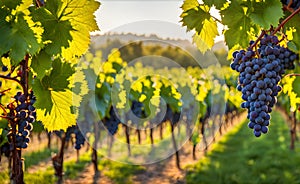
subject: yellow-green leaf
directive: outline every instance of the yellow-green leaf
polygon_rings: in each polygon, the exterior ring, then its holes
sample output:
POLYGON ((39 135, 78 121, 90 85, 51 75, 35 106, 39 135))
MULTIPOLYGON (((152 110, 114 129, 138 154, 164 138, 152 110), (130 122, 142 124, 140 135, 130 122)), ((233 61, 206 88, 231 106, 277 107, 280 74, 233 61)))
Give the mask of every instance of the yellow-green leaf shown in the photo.
POLYGON ((195 35, 193 37, 193 41, 197 46, 199 50, 203 53, 204 53, 208 50, 211 49, 214 44, 214 38, 218 35, 217 24, 211 17, 210 20, 205 19, 203 23, 203 28, 202 28, 200 33, 195 33, 195 35))
POLYGON ((76 122, 77 114, 76 114, 71 107, 74 105, 73 98, 78 100, 80 97, 74 94, 69 90, 65 90, 67 91, 62 91, 58 92, 54 91, 50 91, 51 98, 52 104, 53 102, 52 108, 50 112, 45 109, 37 109, 37 119, 43 122, 44 127, 49 131, 59 130, 63 130, 65 131, 68 127, 76 124, 76 122))
POLYGON ((181 7, 182 10, 185 11, 190 10, 188 9, 197 8, 195 7, 199 6, 199 4, 197 0, 184 0, 183 5, 181 7))
POLYGON ((62 56, 68 60, 71 60, 73 57, 84 54, 88 49, 90 42, 90 32, 95 31, 99 29, 96 23, 94 13, 99 7, 100 3, 93 0, 64 0, 62 7, 64 7, 64 11, 63 13, 62 20, 69 20, 73 29, 70 32, 73 39, 70 43, 69 47, 62 49, 62 56))

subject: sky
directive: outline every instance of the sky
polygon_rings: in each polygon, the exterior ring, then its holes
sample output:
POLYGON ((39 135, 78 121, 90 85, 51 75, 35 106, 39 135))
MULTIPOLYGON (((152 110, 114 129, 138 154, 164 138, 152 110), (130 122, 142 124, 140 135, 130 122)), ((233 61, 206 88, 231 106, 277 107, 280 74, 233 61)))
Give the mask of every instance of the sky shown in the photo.
POLYGON ((102 34, 108 32, 113 32, 124 33, 128 32, 140 34, 150 34, 154 33, 163 38, 176 38, 192 40, 193 32, 186 33, 186 28, 181 26, 180 17, 181 11, 180 7, 184 0, 119 0, 100 0, 101 5, 95 14, 96 16, 97 23, 101 31, 99 32, 102 34))

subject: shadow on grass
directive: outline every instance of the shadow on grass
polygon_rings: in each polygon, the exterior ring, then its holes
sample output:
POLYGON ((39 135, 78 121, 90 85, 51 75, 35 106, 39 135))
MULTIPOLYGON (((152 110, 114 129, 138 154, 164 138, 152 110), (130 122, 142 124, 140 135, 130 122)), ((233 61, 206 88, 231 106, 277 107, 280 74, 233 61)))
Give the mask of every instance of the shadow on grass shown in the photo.
POLYGON ((99 166, 100 170, 102 171, 104 175, 110 178, 113 182, 117 184, 121 184, 126 183, 126 184, 131 183, 133 183, 132 178, 135 174, 146 171, 145 170, 145 167, 136 165, 131 165, 117 162, 108 160, 101 160, 99 166))
POLYGON ((45 149, 38 151, 33 152, 24 154, 25 169, 29 168, 30 166, 35 165, 43 161, 44 161, 49 158, 50 160, 52 152, 57 152, 57 151, 56 147, 55 149, 51 149, 45 148, 45 149))
POLYGON ((289 146, 290 141, 289 134, 289 130, 284 120, 276 110, 272 115, 270 129, 268 133, 258 138, 254 137, 252 130, 247 127, 247 121, 238 126, 231 132, 224 136, 220 142, 214 145, 213 149, 208 153, 207 157, 202 158, 196 165, 186 167, 188 171, 186 178, 188 183, 193 183, 197 184, 206 183, 211 183, 216 184, 220 183, 241 184, 264 183, 268 184, 281 183, 300 183, 300 150, 290 151, 289 146))

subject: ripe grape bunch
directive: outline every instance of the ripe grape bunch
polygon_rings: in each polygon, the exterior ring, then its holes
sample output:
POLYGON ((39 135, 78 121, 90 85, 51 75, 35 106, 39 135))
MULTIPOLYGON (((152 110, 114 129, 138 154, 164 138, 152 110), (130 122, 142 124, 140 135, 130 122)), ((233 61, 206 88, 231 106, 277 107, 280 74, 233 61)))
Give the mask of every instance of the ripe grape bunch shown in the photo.
POLYGON ((74 130, 75 136, 75 140, 76 138, 74 147, 77 151, 78 150, 84 145, 85 139, 85 138, 81 132, 77 126, 77 129, 74 130))
MULTIPOLYGON (((68 127, 65 133, 65 141, 68 142, 69 142, 71 139, 73 143, 73 138, 75 138, 74 148, 77 150, 80 150, 82 146, 83 146, 85 142, 85 138, 78 126, 77 124, 76 126, 74 126, 68 127), (71 136, 74 134, 75 134, 75 137, 71 136)), ((62 138, 63 136, 63 132, 62 130, 60 131, 55 131, 55 133, 58 137, 62 138)))
MULTIPOLYGON (((36 97, 34 95, 32 90, 28 95, 26 95, 21 92, 17 92, 17 93, 14 97, 15 101, 12 103, 8 105, 8 109, 10 109, 11 113, 15 115, 14 120, 17 126, 16 127, 16 135, 15 133, 16 147, 19 148, 23 148, 23 149, 27 148, 30 141, 30 132, 32 131, 33 127, 32 123, 36 120, 36 111, 34 106, 32 105, 36 102, 36 97)), ((12 143, 13 138, 14 134, 12 129, 11 128, 7 136, 10 143, 12 143)))
POLYGON ((104 126, 105 126, 110 134, 110 135, 114 135, 117 132, 119 123, 120 123, 120 121, 116 114, 115 113, 114 109, 112 106, 110 110, 110 115, 109 117, 105 117, 103 121, 104 126))
POLYGON ((242 92, 242 99, 246 101, 241 104, 242 108, 248 109, 248 114, 247 118, 251 121, 247 124, 249 128, 254 129, 254 135, 257 137, 261 136, 261 133, 267 133, 270 122, 270 114, 277 101, 277 95, 282 89, 279 83, 286 69, 294 69, 294 61, 299 58, 295 53, 284 47, 280 46, 277 36, 265 34, 261 39, 256 52, 250 47, 255 43, 251 40, 250 46, 247 51, 243 50, 237 51, 233 53, 233 61, 231 64, 231 68, 239 73, 237 89, 242 92))

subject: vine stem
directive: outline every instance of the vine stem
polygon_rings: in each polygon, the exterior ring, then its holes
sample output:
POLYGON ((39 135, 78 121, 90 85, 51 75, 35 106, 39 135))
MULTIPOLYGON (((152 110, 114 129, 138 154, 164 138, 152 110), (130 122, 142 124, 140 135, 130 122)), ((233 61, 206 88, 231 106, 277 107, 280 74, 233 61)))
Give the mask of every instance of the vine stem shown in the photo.
POLYGON ((7 112, 5 108, 4 108, 2 104, 0 104, 0 108, 5 112, 6 115, 7 113, 7 112))
POLYGON ((214 16, 211 15, 212 18, 216 20, 215 21, 219 22, 219 23, 223 24, 222 21, 214 16))
POLYGON ((289 11, 291 12, 295 12, 294 11, 291 7, 292 3, 293 5, 293 0, 289 0, 291 1, 287 4, 289 5, 284 5, 284 8, 289 11))
POLYGON ((255 47, 261 39, 266 33, 266 32, 267 31, 263 30, 260 35, 256 40, 250 47, 251 51, 253 48, 254 47, 255 47))
MULTIPOLYGON (((17 143, 16 138, 18 121, 13 119, 9 121, 11 126, 12 132, 12 143, 13 147, 12 154, 12 159, 13 163, 11 179, 11 183, 22 184, 24 184, 24 178, 23 163, 24 165, 22 158, 22 149, 18 149, 17 147, 17 143)), ((24 94, 27 99, 28 91, 28 79, 29 71, 28 66, 29 54, 26 54, 26 55, 23 60, 19 63, 20 67, 19 70, 21 70, 21 74, 19 76, 19 74, 17 75, 21 78, 19 82, 19 80, 15 79, 22 87, 24 94)), ((15 116, 14 111, 11 110, 9 114, 9 115, 14 117, 15 116)))
POLYGON ((283 77, 288 77, 293 76, 300 77, 300 74, 294 73, 290 74, 288 74, 283 77))
POLYGON ((12 89, 10 88, 7 89, 2 91, 0 91, 0 95, 2 95, 8 91, 10 91, 12 89))
POLYGON ((21 85, 22 85, 25 96, 29 95, 28 94, 29 85, 28 84, 28 78, 29 70, 28 66, 29 54, 27 54, 24 59, 23 61, 25 61, 21 63, 22 74, 21 81, 21 85))
POLYGON ((0 75, 0 79, 1 78, 9 80, 12 80, 20 84, 21 86, 21 81, 19 80, 15 77, 11 77, 3 75, 0 75))
POLYGON ((12 117, 4 116, 0 116, 0 118, 6 119, 9 120, 13 120, 13 118, 12 117))
POLYGON ((35 0, 37 7, 41 7, 44 6, 45 3, 43 2, 45 1, 35 0))
MULTIPOLYGON (((272 33, 272 35, 275 35, 288 21, 298 13, 300 12, 300 6, 296 11, 292 12, 292 14, 290 15, 280 23, 280 24, 272 33)), ((266 33, 265 29, 264 31, 263 29, 260 35, 256 40, 250 47, 250 49, 253 49, 258 43, 261 39, 266 33)))
POLYGON ((300 12, 300 7, 296 10, 285 19, 281 22, 279 26, 276 28, 272 34, 273 35, 277 33, 288 21, 298 13, 300 12))

